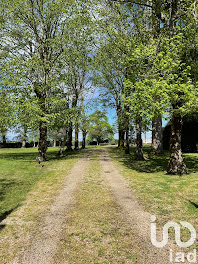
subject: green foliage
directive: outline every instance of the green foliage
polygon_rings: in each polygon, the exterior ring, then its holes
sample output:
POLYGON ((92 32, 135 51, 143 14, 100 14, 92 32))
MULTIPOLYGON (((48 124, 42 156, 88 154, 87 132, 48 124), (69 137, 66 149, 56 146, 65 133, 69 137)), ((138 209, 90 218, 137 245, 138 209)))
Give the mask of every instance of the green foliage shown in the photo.
POLYGON ((89 120, 89 130, 88 128, 89 136, 90 140, 94 140, 94 139, 99 143, 105 140, 105 139, 108 140, 113 138, 113 134, 114 134, 113 130, 111 126, 108 122, 108 119, 104 112, 97 110, 97 111, 90 115, 89 120))

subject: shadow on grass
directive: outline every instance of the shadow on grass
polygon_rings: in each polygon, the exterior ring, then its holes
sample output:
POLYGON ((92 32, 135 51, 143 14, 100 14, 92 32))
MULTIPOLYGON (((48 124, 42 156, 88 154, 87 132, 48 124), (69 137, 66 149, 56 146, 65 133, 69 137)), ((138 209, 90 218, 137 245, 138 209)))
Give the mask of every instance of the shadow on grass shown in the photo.
MULTIPOLYGON (((2 203, 0 210, 0 223, 10 215, 14 211, 18 208, 21 201, 25 199, 26 195, 31 189, 32 187, 39 179, 40 173, 36 174, 34 179, 34 170, 31 172, 31 168, 34 168, 34 161, 37 165, 36 159, 37 155, 37 151, 35 149, 29 150, 18 150, 14 149, 11 150, 0 152, 0 159, 2 159, 5 167, 5 175, 2 175, 0 179, 0 200, 2 203), (17 175, 17 172, 23 173, 27 167, 30 168, 30 173, 33 177, 19 177, 22 175, 17 175), (16 169, 16 175, 9 175, 9 165, 12 169, 16 169), (25 167, 21 167, 21 163, 26 162, 25 167), (6 162, 10 161, 6 168, 6 162), (29 165, 27 162, 33 162, 29 165)), ((64 152, 62 158, 58 154, 58 149, 53 150, 49 150, 47 154, 48 154, 49 161, 70 160, 76 158, 80 158, 86 154, 89 150, 89 149, 77 151, 68 152, 64 152)), ((4 224, 0 224, 0 231, 6 226, 4 224)))
POLYGON ((198 208, 198 204, 195 203, 191 201, 188 202, 195 207, 197 210, 198 208))
POLYGON ((14 186, 18 183, 17 181, 8 179, 9 180, 5 179, 0 179, 0 201, 1 201, 6 193, 6 191, 14 186))
MULTIPOLYGON (((109 147, 109 149, 115 159, 128 168, 135 170, 139 172, 150 173, 160 172, 164 172, 166 173, 168 165, 169 157, 169 153, 165 151, 164 155, 157 156, 149 154, 151 149, 147 146, 144 150, 144 152, 146 159, 146 161, 137 161, 135 158, 135 150, 133 147, 131 150, 131 154, 129 155, 125 154, 124 151, 120 150, 117 148, 109 147)), ((186 164, 190 174, 194 172, 194 173, 198 172, 198 156, 197 156, 193 154, 191 155, 187 154, 189 155, 184 155, 184 159, 186 164)))
POLYGON ((5 212, 1 214, 0 215, 0 223, 4 220, 14 211, 20 206, 18 205, 14 208, 12 208, 12 209, 5 212))
POLYGON ((5 224, 1 224, 2 221, 6 219, 9 215, 19 207, 19 205, 16 206, 16 207, 9 210, 5 212, 0 214, 0 231, 4 229, 6 226, 5 224))
MULTIPOLYGON (((24 149, 24 152, 17 152, 17 148, 15 152, 0 153, 0 159, 9 160, 21 161, 25 162, 36 161, 38 154, 39 153, 35 151, 27 152, 24 149)), ((49 150, 47 153, 47 157, 49 161, 58 160, 63 160, 66 158, 72 158, 77 155, 77 154, 81 156, 84 152, 85 153, 87 149, 83 150, 76 151, 74 150, 69 152, 65 151, 64 150, 63 156, 60 157, 59 153, 58 155, 58 150, 49 150)))
POLYGON ((7 225, 0 224, 0 231, 4 229, 6 226, 7 225))

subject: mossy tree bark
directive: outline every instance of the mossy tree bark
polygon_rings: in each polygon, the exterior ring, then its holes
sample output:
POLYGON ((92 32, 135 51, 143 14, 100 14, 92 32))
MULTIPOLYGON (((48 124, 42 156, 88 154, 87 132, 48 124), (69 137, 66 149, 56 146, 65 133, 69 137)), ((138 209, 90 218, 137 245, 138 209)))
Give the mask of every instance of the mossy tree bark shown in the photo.
POLYGON ((136 160, 140 160, 141 161, 145 160, 143 153, 143 149, 142 136, 142 121, 141 117, 137 117, 136 120, 136 160))
POLYGON ((77 122, 75 125, 75 150, 79 150, 79 126, 77 122))
POLYGON ((44 121, 40 121, 39 130, 40 134, 39 141, 38 152, 39 150, 39 157, 40 161, 47 161, 47 153, 46 155, 48 147, 47 144, 47 123, 44 121))
POLYGON ((163 153, 163 137, 162 122, 162 118, 161 116, 152 121, 152 152, 156 155, 164 154, 163 153))
POLYGON ((47 135, 48 131, 46 119, 46 116, 48 112, 48 106, 46 102, 47 94, 48 86, 48 82, 47 80, 48 78, 46 73, 44 80, 44 85, 40 85, 39 83, 34 83, 34 90, 39 101, 39 103, 40 109, 42 113, 40 117, 39 128, 39 134, 38 153, 38 157, 39 161, 47 161, 47 148, 48 150, 47 141, 47 135))
POLYGON ((170 148, 170 159, 168 167, 168 174, 175 175, 180 175, 187 174, 187 169, 182 156, 181 142, 182 130, 182 118, 180 114, 173 113, 172 116, 171 125, 171 129, 170 148))
POLYGON ((72 122, 70 122, 68 130, 67 146, 67 150, 70 151, 72 151, 72 138, 73 130, 73 126, 72 122))
POLYGON ((22 140, 22 148, 25 148, 26 147, 27 135, 27 129, 28 131, 27 125, 24 125, 24 129, 23 127, 24 130, 22 140))
POLYGON ((86 131, 82 131, 83 133, 82 147, 82 149, 85 149, 86 145, 86 138, 87 132, 86 131))
POLYGON ((125 154, 130 154, 130 150, 129 139, 129 128, 127 128, 126 131, 126 145, 125 154))
POLYGON ((125 143, 124 145, 124 140, 125 132, 121 127, 119 130, 119 135, 118 146, 120 149, 124 149, 125 143))

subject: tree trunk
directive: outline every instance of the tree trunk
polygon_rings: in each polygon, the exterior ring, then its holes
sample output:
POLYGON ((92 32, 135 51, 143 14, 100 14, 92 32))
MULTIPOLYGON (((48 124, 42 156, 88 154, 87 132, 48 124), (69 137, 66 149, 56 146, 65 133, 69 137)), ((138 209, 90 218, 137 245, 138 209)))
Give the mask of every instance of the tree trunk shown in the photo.
MULTIPOLYGON (((39 124, 39 131, 40 135, 38 145, 38 162, 45 161, 47 161, 47 148, 48 150, 47 141, 47 135, 48 131, 47 126, 47 122, 42 120, 41 120, 39 124)), ((43 85, 42 87, 37 83, 34 83, 34 90, 39 101, 40 110, 42 111, 41 116, 41 118, 45 118, 48 111, 48 107, 46 101, 47 95, 46 91, 44 92, 42 88, 44 86, 46 88, 48 85, 48 78, 45 72, 45 76, 44 80, 43 85)))
POLYGON ((175 175, 180 175, 187 174, 187 169, 185 164, 183 160, 182 153, 181 145, 182 125, 182 118, 180 114, 177 114, 173 113, 171 123, 171 129, 170 148, 170 159, 168 167, 168 174, 175 175))
MULTIPOLYGON (((155 155, 159 155, 163 153, 163 144, 162 137, 163 139, 162 122, 162 118, 160 115, 159 117, 152 121, 152 151, 155 155)), ((160 35, 161 31, 161 26, 160 28, 162 16, 162 0, 154 0, 156 1, 152 1, 152 20, 153 26, 152 24, 154 39, 159 40, 160 35)), ((159 47, 157 45, 156 54, 156 56, 159 51, 159 47)), ((161 99, 157 97, 156 96, 155 100, 158 101, 161 99)))
POLYGON ((126 145, 125 154, 130 154, 130 150, 129 141, 129 128, 127 128, 126 131, 126 145))
POLYGON ((78 123, 76 123, 75 128, 75 150, 79 150, 79 130, 78 123))
POLYGON ((28 126, 24 125, 24 131, 22 141, 22 148, 25 148, 26 147, 27 135, 27 127, 28 126))
POLYGON ((40 123, 39 130, 40 134, 38 150, 39 152, 39 157, 40 161, 46 161, 47 159, 46 153, 47 151, 48 146, 47 145, 47 126, 46 122, 42 121, 40 123))
MULTIPOLYGON (((125 112, 124 110, 125 114, 125 122, 126 138, 126 143, 125 154, 130 154, 129 138, 129 126, 130 122, 129 117, 129 111, 130 113, 129 105, 125 102, 124 106, 125 112)), ((130 95, 130 93, 128 89, 126 89, 126 97, 129 97, 130 95)), ((127 78, 127 74, 126 72, 126 76, 127 78)))
POLYGON ((82 145, 82 149, 85 149, 86 145, 86 134, 87 134, 84 130, 83 132, 83 136, 82 145))
POLYGON ((3 143, 3 147, 6 147, 7 142, 5 133, 3 133, 2 138, 3 143))
POLYGON ((136 119, 136 160, 145 160, 144 158, 143 151, 142 136, 142 128, 141 119, 140 117, 136 119))
POLYGON ((156 119, 152 121, 152 152, 156 155, 164 154, 163 153, 163 135, 162 124, 162 120, 161 116, 156 119))
POLYGON ((122 116, 121 101, 122 100, 118 100, 116 103, 116 110, 118 121, 118 148, 123 149, 124 149, 124 140, 125 132, 123 128, 124 124, 123 123, 122 116))
POLYGON ((2 141, 3 146, 5 149, 7 142, 6 138, 6 134, 7 130, 5 128, 1 128, 1 129, 0 133, 1 131, 2 141))
POLYGON ((120 149, 124 149, 124 139, 125 133, 123 129, 119 129, 119 137, 118 146, 120 149))
POLYGON ((54 139, 53 142, 53 146, 55 149, 56 145, 56 139, 54 139))
POLYGON ((26 146, 26 140, 24 138, 22 141, 22 148, 25 148, 26 146))
POLYGON ((67 149, 68 151, 72 151, 72 142, 73 136, 72 138, 73 130, 73 125, 71 122, 69 125, 68 135, 67 144, 67 149))

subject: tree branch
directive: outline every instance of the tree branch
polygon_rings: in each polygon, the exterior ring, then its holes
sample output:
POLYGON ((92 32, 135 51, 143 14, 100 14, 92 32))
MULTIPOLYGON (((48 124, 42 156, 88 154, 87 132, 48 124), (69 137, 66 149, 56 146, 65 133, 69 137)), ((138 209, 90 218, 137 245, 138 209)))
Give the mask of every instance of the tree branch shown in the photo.
POLYGON ((147 3, 138 2, 131 0, 119 0, 121 1, 117 0, 111 0, 114 2, 119 2, 124 3, 122 2, 127 3, 137 4, 138 5, 147 7, 152 8, 152 5, 146 4, 147 3))

